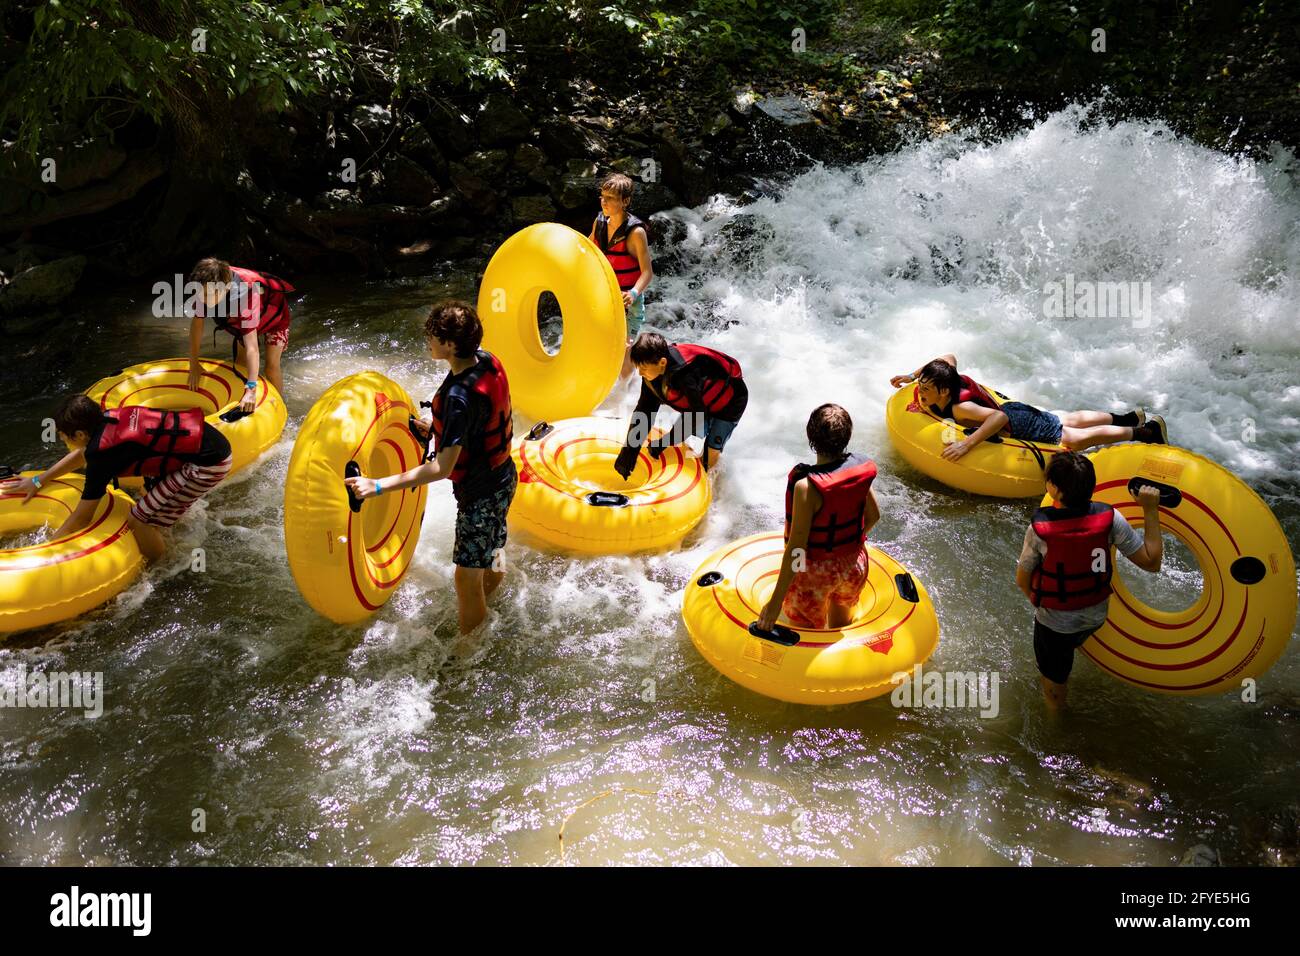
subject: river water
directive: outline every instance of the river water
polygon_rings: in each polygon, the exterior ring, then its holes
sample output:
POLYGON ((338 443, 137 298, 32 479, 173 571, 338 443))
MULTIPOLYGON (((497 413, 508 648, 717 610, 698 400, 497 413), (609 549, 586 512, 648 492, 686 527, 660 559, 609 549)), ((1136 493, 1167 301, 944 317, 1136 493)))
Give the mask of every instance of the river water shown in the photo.
MULTIPOLYGON (((1162 698, 1117 682, 1080 657, 1071 682, 1071 711, 1057 721, 1044 713, 1030 643, 1030 611, 1013 585, 1013 564, 1032 503, 981 500, 950 491, 910 470, 891 449, 882 423, 889 378, 945 350, 1012 396, 1051 408, 1144 406, 1167 416, 1174 441, 1237 470, 1274 508, 1294 549, 1300 538, 1300 197, 1295 160, 1284 152, 1257 163, 1201 149, 1156 124, 1102 125, 1076 107, 994 143, 953 135, 851 168, 815 168, 748 206, 724 198, 661 219, 650 325, 738 356, 753 397, 717 477, 712 513, 677 552, 575 561, 512 544, 483 655, 467 666, 443 666, 456 618, 450 559, 454 505, 446 485, 432 490, 417 559, 394 600, 367 624, 341 628, 315 615, 298 596, 283 555, 282 488, 294 434, 314 399, 342 375, 372 367, 426 396, 444 374, 422 355, 422 312, 441 295, 475 296, 475 275, 459 273, 379 283, 303 276, 286 370, 290 423, 278 447, 201 503, 176 530, 174 554, 106 607, 76 622, 15 637, 0 647, 0 680, 19 668, 104 673, 105 713, 94 721, 70 710, 0 710, 0 863, 234 864, 413 863, 559 864, 563 858, 572 863, 1171 864, 1206 846, 1228 864, 1294 863, 1300 853, 1300 653, 1294 643, 1260 684, 1259 700, 1162 698), (778 525, 785 472, 804 455, 803 421, 821 401, 843 403, 856 420, 855 447, 877 458, 882 519, 872 538, 926 582, 943 628, 933 667, 999 674, 998 715, 967 709, 894 709, 887 698, 834 710, 792 706, 754 695, 721 678, 695 651, 680 621, 680 594, 696 566, 723 542, 778 525), (1078 281, 1150 281, 1150 319, 1044 319, 1044 286, 1070 274, 1078 281), (206 572, 189 570, 194 547, 207 553, 206 572)), ((9 342, 0 448, 14 466, 52 462, 59 450, 40 445, 39 423, 59 395, 132 362, 184 352, 184 329, 151 317, 145 285, 105 292, 92 316, 47 338, 9 342)), ((1137 592, 1162 607, 1191 603, 1200 582, 1194 561, 1174 547, 1163 576, 1137 592)))

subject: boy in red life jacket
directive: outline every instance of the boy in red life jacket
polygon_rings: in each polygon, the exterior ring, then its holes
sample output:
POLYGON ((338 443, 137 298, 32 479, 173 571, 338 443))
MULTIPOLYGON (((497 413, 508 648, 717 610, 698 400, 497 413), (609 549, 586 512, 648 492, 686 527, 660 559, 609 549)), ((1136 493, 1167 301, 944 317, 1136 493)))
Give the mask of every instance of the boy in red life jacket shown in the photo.
POLYGON ((916 382, 921 403, 941 418, 950 418, 957 424, 973 430, 965 439, 947 444, 941 454, 945 460, 956 461, 983 441, 999 435, 1042 444, 1058 444, 1077 451, 1097 446, 1126 441, 1167 444, 1167 429, 1163 417, 1152 415, 1149 421, 1141 408, 1122 414, 1093 411, 1070 412, 1060 417, 1025 403, 1007 402, 1000 405, 970 377, 958 373, 956 357, 950 354, 935 359, 908 375, 897 375, 890 379, 895 388, 916 382))
POLYGON ((648 450, 652 457, 659 458, 665 448, 683 443, 690 434, 705 437, 705 470, 713 469, 747 405, 748 394, 739 363, 728 355, 706 347, 688 344, 673 345, 656 332, 643 332, 637 338, 631 347, 631 357, 642 377, 640 397, 632 414, 625 446, 616 459, 614 469, 626 480, 634 469, 642 446, 649 439, 648 450), (664 403, 682 413, 666 435, 651 427, 657 411, 664 403))
POLYGON ((295 290, 291 284, 270 274, 232 266, 222 260, 210 257, 198 261, 190 275, 190 281, 203 285, 203 295, 191 320, 189 389, 197 391, 201 370, 199 356, 203 335, 203 319, 212 314, 216 328, 234 337, 234 360, 245 372, 247 381, 240 408, 250 413, 256 405, 256 388, 262 357, 258 337, 265 338, 265 376, 283 396, 281 357, 287 345, 291 318, 287 295, 295 290))
POLYGON ((1075 649, 1101 627, 1107 617, 1114 548, 1144 571, 1159 572, 1163 556, 1159 516, 1159 490, 1143 484, 1134 496, 1143 507, 1143 530, 1140 535, 1117 510, 1107 504, 1091 501, 1096 479, 1092 461, 1073 450, 1053 456, 1046 470, 1046 486, 1054 504, 1037 510, 1026 533, 1016 572, 1017 585, 1036 608, 1033 641, 1044 697, 1052 711, 1064 706, 1075 649))
POLYGON ((60 439, 69 447, 70 453, 41 475, 22 479, 17 486, 28 502, 43 486, 74 469, 85 468, 85 478, 81 500, 49 540, 54 540, 79 532, 89 524, 111 481, 123 477, 145 476, 146 491, 129 513, 128 521, 144 557, 153 562, 166 551, 161 529, 170 528, 194 503, 223 480, 231 468, 231 447, 223 433, 206 423, 201 409, 179 411, 125 406, 106 412, 86 395, 78 393, 63 399, 53 416, 60 439))
POLYGON ((600 183, 600 202, 602 211, 595 219, 589 239, 602 250, 610 262, 622 293, 627 326, 627 345, 620 380, 626 379, 632 372, 630 348, 644 321, 644 292, 654 277, 646 230, 643 221, 628 212, 635 185, 628 176, 613 172, 600 183))
POLYGON ((433 398, 430 421, 416 423, 424 438, 432 437, 432 447, 423 463, 399 475, 349 478, 345 480, 355 498, 362 499, 449 478, 458 505, 453 553, 460 633, 470 634, 487 618, 487 600, 505 577, 500 565, 507 537, 506 517, 517 487, 517 471, 510 453, 513 432, 509 388, 505 370, 495 356, 479 348, 484 332, 474 307, 458 300, 434 304, 424 326, 431 358, 448 362, 451 369, 433 398))
POLYGON ((808 442, 817 457, 816 464, 797 464, 788 475, 785 499, 785 551, 775 588, 757 620, 759 629, 770 631, 782 612, 795 628, 842 628, 851 622, 853 609, 868 578, 867 534, 881 516, 872 487, 877 467, 869 458, 846 451, 853 430, 849 413, 838 405, 824 404, 813 411, 806 426, 808 442))

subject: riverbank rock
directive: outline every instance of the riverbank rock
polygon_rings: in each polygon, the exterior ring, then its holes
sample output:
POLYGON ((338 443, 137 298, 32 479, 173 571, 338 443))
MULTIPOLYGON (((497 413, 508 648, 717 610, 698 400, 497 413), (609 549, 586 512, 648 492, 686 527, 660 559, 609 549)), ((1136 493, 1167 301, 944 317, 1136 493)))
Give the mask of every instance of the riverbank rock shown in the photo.
POLYGON ((1216 850, 1204 844, 1199 844, 1192 847, 1185 852, 1179 864, 1180 867, 1217 867, 1221 865, 1219 854, 1216 850))
POLYGON ((638 215, 647 216, 653 213, 674 208, 683 204, 675 191, 664 184, 658 162, 650 163, 635 157, 623 157, 613 160, 610 164, 611 169, 628 175, 634 181, 633 209, 638 215))
POLYGON ((569 160, 565 165, 558 190, 554 194, 558 206, 566 210, 574 210, 585 207, 598 208, 598 193, 600 177, 600 168, 596 163, 583 160, 569 160))
POLYGON ((603 155, 607 150, 604 138, 588 127, 568 117, 554 117, 543 122, 539 129, 539 138, 542 149, 550 156, 560 158, 595 157, 603 155))
POLYGON ((477 151, 468 155, 461 161, 450 163, 449 176, 453 185, 460 191, 475 210, 484 214, 494 211, 503 196, 500 181, 511 155, 503 149, 477 151))
POLYGON ((400 205, 427 206, 442 193, 438 182, 416 162, 400 154, 395 154, 388 157, 382 165, 383 182, 378 195, 386 201, 400 205))
POLYGON ((533 122, 526 112, 519 107, 513 98, 503 93, 492 93, 487 96, 477 116, 476 125, 479 141, 485 146, 507 146, 527 140, 533 131, 533 122))
POLYGON ((393 119, 391 110, 387 107, 371 104, 354 107, 348 114, 348 119, 351 129, 346 131, 350 140, 358 139, 372 149, 377 149, 388 139, 393 130, 393 119))
POLYGON ((511 203, 512 216, 517 226, 522 227, 533 223, 554 221, 556 217, 556 208, 548 195, 528 195, 515 197, 511 203))
POLYGON ((455 109, 434 109, 426 119, 425 125, 438 146, 452 156, 464 155, 474 150, 477 144, 475 128, 469 116, 455 109))
POLYGON ((401 134, 398 150, 401 154, 413 160, 440 180, 446 181, 448 173, 448 160, 443 152, 434 141, 427 128, 420 124, 415 124, 401 134))
POLYGON ((74 292, 85 268, 87 260, 82 254, 63 258, 41 265, 37 265, 15 275, 0 291, 0 316, 14 316, 38 312, 60 303, 74 292))
POLYGON ((530 143, 522 143, 516 149, 511 160, 512 167, 521 173, 533 184, 550 188, 555 184, 558 174, 548 166, 546 154, 538 147, 530 143))

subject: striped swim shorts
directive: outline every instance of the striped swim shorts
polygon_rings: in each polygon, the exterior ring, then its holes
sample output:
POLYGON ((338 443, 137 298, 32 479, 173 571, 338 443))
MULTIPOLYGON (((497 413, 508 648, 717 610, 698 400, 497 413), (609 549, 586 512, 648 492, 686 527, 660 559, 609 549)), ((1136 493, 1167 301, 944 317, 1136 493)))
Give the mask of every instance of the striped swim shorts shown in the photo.
POLYGON ((232 459, 228 455, 224 460, 214 465, 184 464, 178 469, 161 478, 132 508, 131 515, 135 519, 159 528, 170 528, 192 505, 196 500, 211 490, 224 479, 231 469, 232 459))

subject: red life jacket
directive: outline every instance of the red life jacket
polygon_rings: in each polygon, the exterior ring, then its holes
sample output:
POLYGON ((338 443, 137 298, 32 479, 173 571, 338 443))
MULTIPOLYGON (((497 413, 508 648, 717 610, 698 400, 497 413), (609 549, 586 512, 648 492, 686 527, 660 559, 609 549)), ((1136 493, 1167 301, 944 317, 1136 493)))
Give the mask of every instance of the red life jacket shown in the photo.
POLYGON ((1039 508, 1032 519, 1033 530, 1047 544, 1047 553, 1030 577, 1035 606, 1057 610, 1075 610, 1097 604, 1111 593, 1111 565, 1110 534, 1115 512, 1112 506, 1094 500, 1087 509, 1039 508), (1100 572, 1094 570, 1098 549, 1104 556, 1104 570, 1100 572))
MULTIPOLYGON (((213 318, 217 328, 239 339, 247 332, 255 330, 259 336, 278 331, 289 325, 291 317, 286 294, 296 291, 294 286, 284 280, 269 274, 232 266, 233 280, 237 285, 225 297, 224 305, 213 318), (256 324, 245 327, 244 322, 255 317, 256 324)), ((205 314, 206 306, 200 301, 199 315, 205 314)))
POLYGON ((785 499, 785 535, 788 540, 793 514, 794 486, 800 479, 807 478, 822 497, 822 503, 814 516, 807 545, 810 556, 835 556, 858 553, 864 543, 866 501, 877 472, 875 462, 861 455, 849 454, 834 468, 804 464, 796 465, 788 475, 785 499))
POLYGON ((673 347, 683 360, 680 367, 673 370, 678 375, 688 366, 701 358, 711 360, 722 368, 724 376, 707 380, 701 389, 701 397, 704 404, 704 409, 694 408, 685 392, 674 387, 668 380, 668 374, 661 375, 659 393, 663 401, 678 412, 703 411, 717 414, 725 410, 733 400, 736 390, 733 382, 742 379, 741 367, 735 359, 723 353, 699 345, 681 344, 673 347))
POLYGON ((598 246, 610 262, 621 290, 626 291, 634 287, 641 274, 641 267, 638 260, 628 247, 628 238, 635 228, 645 228, 644 222, 638 218, 626 213, 624 221, 612 238, 608 234, 608 219, 602 212, 597 218, 594 230, 598 246))
POLYGON ((119 476, 141 476, 156 477, 178 470, 183 463, 177 456, 198 454, 202 443, 204 415, 201 409, 176 411, 135 406, 122 406, 106 414, 106 423, 100 434, 96 447, 99 453, 126 444, 133 444, 148 453, 119 476))
MULTIPOLYGON (((485 460, 488 469, 498 468, 510 458, 510 451, 513 434, 512 413, 507 376, 499 360, 494 355, 480 349, 477 353, 477 364, 455 379, 471 393, 471 402, 476 395, 488 407, 481 430, 475 435, 468 436, 468 442, 463 447, 450 477, 452 483, 461 480, 469 470, 481 460, 485 460)), ((443 419, 445 395, 450 385, 450 380, 440 387, 431 404, 432 428, 435 440, 428 458, 433 459, 440 450, 444 428, 443 419)))
POLYGON ((930 410, 937 416, 943 418, 952 418, 952 405, 964 402, 972 402, 982 407, 996 409, 1000 406, 985 389, 968 376, 960 375, 962 387, 957 398, 942 409, 936 405, 931 405, 930 410))

